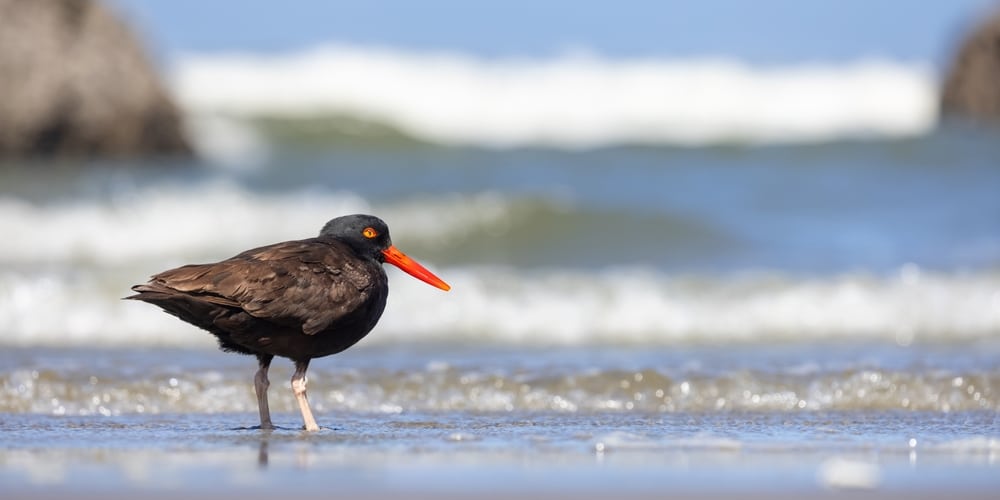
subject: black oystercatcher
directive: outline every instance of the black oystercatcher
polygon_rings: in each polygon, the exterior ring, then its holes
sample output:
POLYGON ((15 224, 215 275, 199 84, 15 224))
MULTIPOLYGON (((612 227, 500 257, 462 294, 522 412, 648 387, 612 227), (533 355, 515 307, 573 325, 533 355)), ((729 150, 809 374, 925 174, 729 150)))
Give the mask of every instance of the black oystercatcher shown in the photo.
POLYGON ((211 264, 187 265, 154 275, 148 283, 131 287, 138 293, 127 298, 148 302, 185 321, 208 331, 217 337, 222 350, 255 355, 259 362, 255 383, 262 429, 272 428, 267 401, 268 369, 274 355, 289 358, 296 364, 291 384, 301 411, 306 431, 319 430, 308 404, 305 373, 311 359, 331 355, 345 350, 363 338, 375 325, 383 312, 388 292, 387 277, 381 263, 388 262, 423 281, 447 292, 451 286, 392 246, 387 225, 379 218, 368 215, 351 215, 333 219, 326 224, 316 238, 284 242, 249 250, 224 261, 211 264))

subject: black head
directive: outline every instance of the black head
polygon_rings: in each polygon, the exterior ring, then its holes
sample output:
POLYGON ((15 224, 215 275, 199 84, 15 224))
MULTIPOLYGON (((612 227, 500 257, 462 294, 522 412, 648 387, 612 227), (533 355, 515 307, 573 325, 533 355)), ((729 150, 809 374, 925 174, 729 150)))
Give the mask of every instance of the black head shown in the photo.
POLYGON ((362 214, 354 214, 335 218, 326 223, 320 232, 320 238, 334 238, 351 246, 358 254, 371 257, 379 262, 384 262, 385 258, 383 252, 392 246, 388 228, 384 221, 374 216, 362 214))
POLYGON ((447 291, 451 287, 431 272, 396 248, 392 244, 387 225, 380 219, 370 215, 356 214, 336 218, 329 221, 320 232, 319 239, 333 239, 345 243, 361 256, 371 258, 380 263, 387 262, 396 266, 412 276, 440 289, 447 291))

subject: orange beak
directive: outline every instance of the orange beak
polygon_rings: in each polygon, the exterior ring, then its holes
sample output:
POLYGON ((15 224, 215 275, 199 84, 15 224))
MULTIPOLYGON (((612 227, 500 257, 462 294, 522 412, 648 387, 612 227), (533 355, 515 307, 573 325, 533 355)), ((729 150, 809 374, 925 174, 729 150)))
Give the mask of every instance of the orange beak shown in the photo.
POLYGON ((391 246, 382 252, 387 262, 396 266, 412 276, 416 278, 440 289, 446 291, 450 290, 450 286, 431 272, 396 248, 395 246, 391 246))

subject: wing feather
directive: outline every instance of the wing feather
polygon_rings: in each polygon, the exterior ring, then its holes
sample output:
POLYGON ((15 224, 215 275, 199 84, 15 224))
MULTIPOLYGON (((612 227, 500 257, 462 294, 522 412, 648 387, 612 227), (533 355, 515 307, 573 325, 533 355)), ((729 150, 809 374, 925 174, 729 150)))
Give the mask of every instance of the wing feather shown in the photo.
POLYGON ((368 299, 373 282, 346 245, 312 240, 303 240, 281 243, 246 251, 230 259, 212 264, 189 265, 166 271, 153 276, 150 283, 184 293, 194 298, 221 305, 241 308, 254 317, 292 326, 300 326, 304 333, 312 335, 324 330, 337 320, 354 311, 368 299))

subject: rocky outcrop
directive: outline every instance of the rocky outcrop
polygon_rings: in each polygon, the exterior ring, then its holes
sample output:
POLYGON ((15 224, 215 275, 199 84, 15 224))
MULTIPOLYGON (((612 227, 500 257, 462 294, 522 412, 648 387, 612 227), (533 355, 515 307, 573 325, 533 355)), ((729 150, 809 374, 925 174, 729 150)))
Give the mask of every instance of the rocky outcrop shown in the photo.
POLYGON ((941 99, 941 115, 966 117, 981 121, 1000 122, 1000 12, 996 12, 992 17, 978 27, 965 39, 952 63, 943 88, 941 99))
POLYGON ((170 99, 135 35, 113 12, 96 0, 0 0, 0 157, 54 156, 69 157, 189 154, 191 150, 182 133, 180 112, 170 99))

